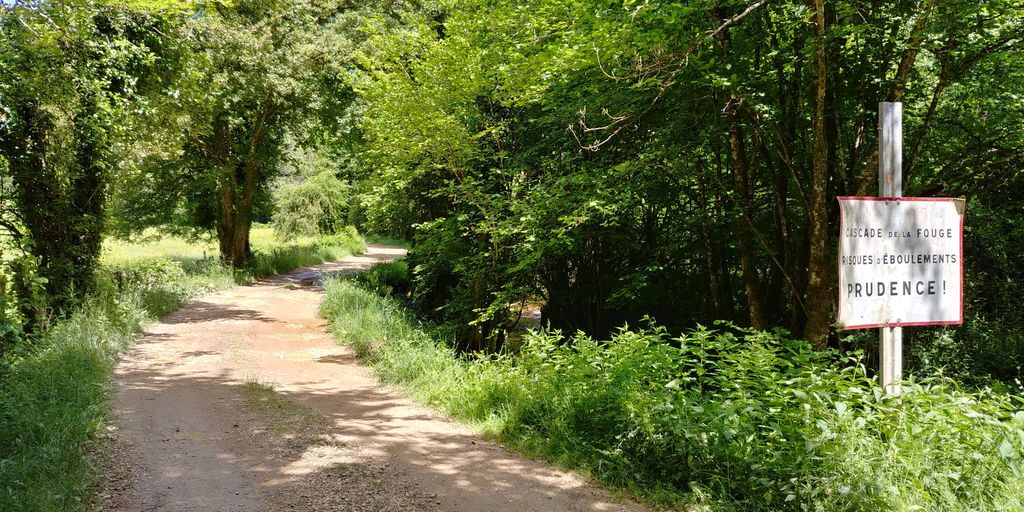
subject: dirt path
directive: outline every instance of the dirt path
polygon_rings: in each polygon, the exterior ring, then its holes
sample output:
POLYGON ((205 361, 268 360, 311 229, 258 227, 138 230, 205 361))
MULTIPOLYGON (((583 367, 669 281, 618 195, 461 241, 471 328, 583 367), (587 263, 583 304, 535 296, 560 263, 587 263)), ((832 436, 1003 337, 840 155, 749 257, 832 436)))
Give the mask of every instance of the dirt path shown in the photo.
POLYGON ((137 511, 587 511, 645 510, 595 490, 576 477, 521 458, 395 393, 380 387, 348 349, 336 346, 316 314, 323 290, 310 284, 320 273, 356 271, 399 256, 403 250, 372 244, 367 254, 218 293, 191 302, 147 331, 117 367, 116 417, 102 465, 107 477, 98 507, 104 510, 137 511))

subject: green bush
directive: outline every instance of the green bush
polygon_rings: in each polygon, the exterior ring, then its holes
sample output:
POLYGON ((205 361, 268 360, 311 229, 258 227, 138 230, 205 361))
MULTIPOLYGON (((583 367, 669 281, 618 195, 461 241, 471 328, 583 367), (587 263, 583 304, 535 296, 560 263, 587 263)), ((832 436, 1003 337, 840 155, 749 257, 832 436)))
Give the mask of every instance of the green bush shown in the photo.
POLYGON ((367 234, 363 236, 367 242, 378 244, 390 245, 397 246, 408 249, 411 248, 411 244, 408 240, 380 235, 367 234))
POLYGON ((98 289, 97 294, 108 300, 123 300, 129 298, 138 302, 144 310, 158 318, 175 311, 185 300, 200 294, 233 285, 239 276, 235 275, 230 267, 222 264, 213 257, 203 260, 180 261, 167 259, 151 259, 103 265, 97 273, 98 289))
POLYGON ((705 510, 939 511, 1020 510, 1024 503, 1024 429, 1020 398, 988 391, 964 392, 948 379, 906 383, 901 398, 889 397, 853 358, 830 352, 816 352, 806 343, 775 334, 728 329, 717 331, 698 329, 674 338, 658 327, 620 331, 607 341, 549 333, 531 333, 519 353, 473 359, 458 358, 444 343, 434 339, 395 300, 380 297, 350 281, 329 281, 322 311, 339 341, 354 344, 384 382, 404 385, 415 397, 522 449, 583 470, 604 481, 629 488, 653 501, 705 510))
POLYGON ((366 251, 366 241, 358 232, 354 226, 346 226, 334 234, 320 236, 317 241, 317 245, 323 247, 339 248, 344 250, 350 254, 360 254, 366 251))
POLYGON ((256 252, 245 269, 236 270, 240 280, 246 280, 274 275, 298 268, 322 263, 339 259, 352 253, 343 249, 330 246, 322 246, 318 244, 276 247, 264 252, 256 252))
POLYGON ((353 278, 363 287, 382 295, 398 297, 406 297, 410 289, 411 282, 408 264, 403 259, 392 262, 379 264, 365 271, 354 275, 353 278))
POLYGON ((347 221, 349 208, 349 185, 337 178, 332 171, 323 171, 299 183, 284 185, 278 191, 274 204, 273 225, 275 233, 283 240, 289 240, 299 237, 312 237, 335 234, 344 228, 347 221))
POLYGON ((337 234, 321 237, 312 243, 276 246, 264 251, 256 251, 247 269, 236 270, 240 280, 265 277, 282 273, 298 268, 337 260, 353 254, 359 254, 365 251, 366 245, 359 233, 351 226, 347 226, 337 234))

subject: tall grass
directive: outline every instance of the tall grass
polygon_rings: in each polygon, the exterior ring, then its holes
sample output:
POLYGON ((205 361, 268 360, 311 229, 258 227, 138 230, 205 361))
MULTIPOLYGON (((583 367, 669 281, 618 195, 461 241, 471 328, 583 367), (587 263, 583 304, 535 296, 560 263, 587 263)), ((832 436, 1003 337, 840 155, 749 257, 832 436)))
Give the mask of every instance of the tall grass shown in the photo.
POLYGON ((87 499, 93 476, 86 456, 96 434, 103 426, 107 412, 106 383, 116 355, 152 316, 140 299, 142 294, 115 299, 111 297, 93 299, 68 319, 57 324, 44 338, 22 344, 5 356, 0 367, 0 511, 62 511, 87 510, 87 499))
MULTIPOLYGON (((162 235, 155 231, 148 231, 138 240, 107 239, 103 242, 102 261, 107 264, 123 264, 155 259, 169 259, 183 262, 201 260, 216 257, 218 253, 217 242, 212 239, 201 239, 191 240, 178 236, 162 235)), ((271 227, 257 224, 253 226, 250 232, 250 244, 255 252, 263 252, 278 247, 285 247, 291 245, 310 245, 316 242, 316 238, 300 238, 290 243, 278 241, 271 227)))
MULTIPOLYGON (((351 225, 338 234, 318 238, 302 237, 286 242, 276 239, 272 227, 256 226, 251 230, 250 241, 254 254, 246 268, 235 269, 234 281, 241 283, 307 266, 335 260, 351 254, 358 254, 366 251, 366 243, 351 225)), ((180 237, 166 236, 157 238, 147 238, 140 242, 131 242, 120 240, 108 240, 104 243, 101 261, 106 268, 132 268, 156 262, 177 261, 188 274, 204 274, 220 266, 218 273, 222 275, 229 269, 218 264, 218 248, 213 241, 191 241, 180 237)))
POLYGON ((233 269, 220 263, 216 246, 212 242, 192 241, 172 236, 135 243, 117 240, 109 240, 104 243, 102 258, 102 269, 118 275, 151 272, 154 266, 172 274, 160 276, 165 280, 177 283, 187 279, 197 279, 223 287, 228 279, 239 284, 302 267, 339 259, 352 254, 360 254, 366 250, 366 243, 351 225, 338 234, 316 238, 304 237, 287 242, 277 241, 271 228, 260 226, 252 228, 251 243, 254 253, 246 267, 233 269), (180 272, 168 269, 170 265, 180 267, 180 272))
POLYGON ((91 510, 89 495, 96 478, 88 461, 88 454, 109 413, 107 384, 117 356, 146 324, 177 309, 185 300, 247 280, 343 256, 360 250, 362 242, 356 233, 324 242, 312 241, 294 247, 269 242, 257 234, 256 257, 252 267, 237 272, 223 265, 209 254, 204 258, 201 249, 184 245, 179 239, 164 240, 138 247, 120 243, 107 244, 95 291, 82 308, 38 338, 22 342, 0 360, 0 511, 62 512, 91 510))
POLYGON ((332 330, 340 342, 352 344, 383 382, 400 385, 416 398, 521 449, 583 471, 607 483, 628 488, 645 499, 686 510, 743 511, 987 511, 1024 509, 1024 418, 1019 397, 985 391, 964 393, 951 381, 907 382, 902 398, 889 398, 855 361, 831 352, 815 352, 807 343, 772 334, 725 328, 719 331, 697 330, 673 338, 657 327, 621 331, 607 341, 542 332, 528 336, 519 354, 460 359, 442 340, 437 340, 394 300, 378 296, 351 280, 330 280, 321 313, 332 321, 332 330))
POLYGON ((251 266, 252 277, 258 278, 289 271, 293 269, 339 259, 345 256, 353 254, 360 254, 366 250, 366 243, 353 227, 349 226, 341 233, 322 237, 315 239, 303 240, 287 245, 280 245, 272 246, 263 252, 258 251, 253 259, 251 266))

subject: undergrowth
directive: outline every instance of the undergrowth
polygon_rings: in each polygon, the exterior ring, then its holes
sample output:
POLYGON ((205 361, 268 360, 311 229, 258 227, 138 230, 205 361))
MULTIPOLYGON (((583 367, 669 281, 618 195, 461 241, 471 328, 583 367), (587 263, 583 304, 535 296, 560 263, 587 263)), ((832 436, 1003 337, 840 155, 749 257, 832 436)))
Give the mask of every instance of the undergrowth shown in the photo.
POLYGON ((77 312, 58 322, 41 336, 22 340, 0 358, 0 511, 58 512, 91 510, 90 493, 96 477, 89 463, 88 451, 94 448, 95 435, 104 427, 108 412, 108 383, 117 355, 146 324, 177 309, 186 300, 234 284, 363 251, 362 240, 355 233, 296 246, 276 246, 256 253, 252 267, 233 271, 212 258, 170 258, 154 255, 138 258, 118 258, 106 261, 98 273, 97 290, 77 312))
POLYGON ((409 241, 402 239, 378 235, 373 235, 369 234, 364 236, 367 242, 372 243, 389 245, 398 246, 408 249, 412 246, 409 241))
POLYGON ((697 329, 674 338, 658 327, 623 329, 606 341, 542 331, 528 336, 519 353, 461 358, 414 319, 397 300, 379 296, 351 280, 331 280, 322 310, 339 342, 351 344, 385 383, 401 385, 413 396, 516 447, 585 472, 606 483, 627 488, 646 500, 686 510, 733 511, 964 511, 1022 510, 1023 502, 1024 415, 1019 397, 987 391, 961 391, 952 380, 907 381, 902 398, 889 397, 854 359, 832 352, 816 352, 806 343, 777 334, 753 332, 729 327, 719 330, 697 329))
POLYGON ((342 238, 335 235, 321 240, 314 244, 280 247, 272 249, 265 253, 257 253, 254 257, 250 267, 246 269, 237 271, 239 275, 236 280, 241 281, 246 281, 286 272, 296 268, 318 264, 339 259, 351 254, 358 254, 365 251, 365 245, 360 239, 342 238))

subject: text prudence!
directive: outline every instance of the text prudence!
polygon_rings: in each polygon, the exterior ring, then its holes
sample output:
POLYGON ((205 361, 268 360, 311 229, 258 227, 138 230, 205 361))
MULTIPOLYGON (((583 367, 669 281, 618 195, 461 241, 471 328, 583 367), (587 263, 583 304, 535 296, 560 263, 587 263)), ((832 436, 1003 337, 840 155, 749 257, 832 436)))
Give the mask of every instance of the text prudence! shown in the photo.
POLYGON ((921 296, 942 294, 946 293, 947 286, 945 281, 891 281, 887 282, 878 281, 865 283, 846 283, 846 293, 848 297, 858 298, 865 297, 904 296, 917 295, 921 296))

